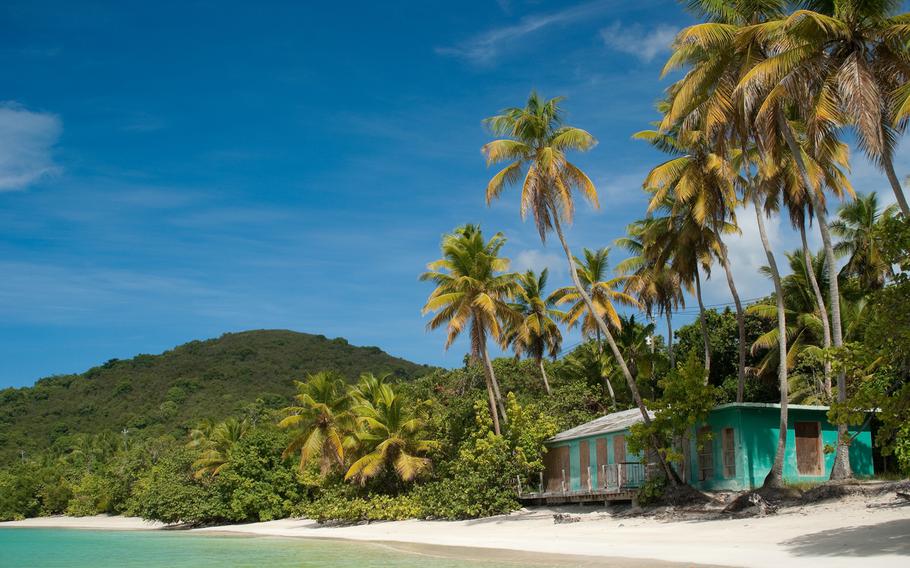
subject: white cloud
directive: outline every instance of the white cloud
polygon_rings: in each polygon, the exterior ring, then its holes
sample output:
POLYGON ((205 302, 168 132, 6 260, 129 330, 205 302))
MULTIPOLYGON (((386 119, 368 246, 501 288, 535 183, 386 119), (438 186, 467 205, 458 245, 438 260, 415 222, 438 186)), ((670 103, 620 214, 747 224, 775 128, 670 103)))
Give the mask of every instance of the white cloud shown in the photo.
POLYGON ((550 252, 546 252, 539 249, 527 249, 519 252, 512 261, 511 270, 518 272, 523 272, 529 269, 539 273, 547 267, 553 277, 564 272, 563 267, 567 262, 563 256, 550 252))
POLYGON ((625 26, 618 21, 599 31, 606 46, 612 50, 633 55, 643 62, 651 62, 658 54, 668 51, 675 37, 679 30, 675 27, 667 25, 659 25, 649 31, 639 24, 625 26))
POLYGON ((0 191, 8 191, 24 189, 46 175, 52 174, 58 169, 53 160, 52 151, 59 138, 62 128, 59 118, 53 114, 30 111, 15 102, 0 102, 0 191))
POLYGON ((528 35, 554 25, 574 22, 585 18, 606 8, 607 2, 599 0, 547 14, 536 14, 523 17, 515 24, 486 31, 454 46, 436 48, 436 53, 441 55, 452 56, 466 59, 476 64, 489 64, 507 47, 514 44, 528 35))

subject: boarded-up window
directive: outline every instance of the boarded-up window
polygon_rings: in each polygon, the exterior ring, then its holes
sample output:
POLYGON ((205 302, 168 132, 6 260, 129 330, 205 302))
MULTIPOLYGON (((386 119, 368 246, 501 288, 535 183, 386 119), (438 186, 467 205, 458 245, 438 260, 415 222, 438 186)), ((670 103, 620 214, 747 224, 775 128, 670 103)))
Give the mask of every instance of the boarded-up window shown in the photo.
POLYGON ((580 490, 588 490, 590 481, 590 450, 588 441, 583 441, 579 443, 580 461, 580 490))
POLYGON ((607 478, 607 474, 605 466, 608 464, 607 442, 606 438, 600 438, 596 440, 596 460, 597 484, 601 487, 605 486, 607 478))
POLYGON ((568 489, 569 463, 569 448, 565 446, 549 448, 544 458, 545 468, 545 476, 546 490, 553 492, 561 492, 563 489, 563 475, 565 475, 566 489, 568 489))
POLYGON ((795 434, 797 465, 798 470, 801 475, 819 476, 823 474, 822 453, 821 449, 820 426, 819 422, 796 422, 795 427, 795 434))
POLYGON ((714 458, 713 454, 714 450, 710 427, 702 427, 698 433, 698 442, 699 446, 698 451, 699 481, 703 481, 712 479, 714 475, 714 458))
POLYGON ((735 440, 734 432, 733 428, 725 428, 722 433, 723 462, 724 478, 734 478, 736 475, 736 463, 735 440))
POLYGON ((618 435, 613 438, 613 447, 614 463, 618 464, 626 461, 626 448, 625 439, 623 435, 618 435))

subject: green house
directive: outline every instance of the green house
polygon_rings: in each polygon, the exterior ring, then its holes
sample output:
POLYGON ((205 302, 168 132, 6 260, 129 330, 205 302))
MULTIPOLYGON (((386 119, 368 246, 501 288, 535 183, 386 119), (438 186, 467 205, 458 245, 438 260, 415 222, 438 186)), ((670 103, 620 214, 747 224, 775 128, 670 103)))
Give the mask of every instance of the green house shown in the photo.
MULTIPOLYGON (((780 406, 776 404, 741 403, 721 405, 712 410, 705 425, 695 429, 683 444, 684 463, 676 465, 680 476, 692 485, 705 490, 744 490, 761 486, 773 462, 779 433, 780 406)), ((628 453, 626 441, 630 427, 642 420, 639 410, 633 409, 607 415, 558 434, 547 441, 546 468, 540 482, 539 493, 567 495, 606 494, 633 490, 645 480, 647 466, 642 465, 640 456, 628 453)), ((784 465, 784 477, 787 482, 813 482, 826 480, 830 474, 834 458, 833 449, 837 441, 837 428, 827 420, 828 407, 816 406, 790 405, 788 413, 787 446, 784 465)), ((851 430, 850 462, 857 477, 873 476, 871 432, 851 430)))

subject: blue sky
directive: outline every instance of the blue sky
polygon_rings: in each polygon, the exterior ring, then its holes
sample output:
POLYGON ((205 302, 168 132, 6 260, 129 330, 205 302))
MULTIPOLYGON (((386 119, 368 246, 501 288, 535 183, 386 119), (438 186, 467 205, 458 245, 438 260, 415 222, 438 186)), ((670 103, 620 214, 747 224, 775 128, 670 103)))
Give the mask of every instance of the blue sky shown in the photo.
MULTIPOLYGON (((569 283, 556 242, 542 246, 532 225, 520 222, 515 192, 487 209, 482 191, 489 176, 478 149, 488 138, 479 121, 502 108, 521 104, 532 88, 547 96, 565 95, 570 122, 592 131, 601 144, 576 160, 599 186, 601 210, 581 209, 568 237, 576 249, 608 245, 645 209, 640 180, 660 156, 629 137, 654 118, 653 104, 666 85, 657 78, 674 32, 693 21, 675 2, 602 0, 578 3, 535 1, 306 3, 240 2, 62 2, 6 0, 0 8, 0 282, 0 387, 25 385, 44 375, 82 371, 109 358, 159 352, 186 341, 244 329, 281 328, 338 336, 420 362, 453 366, 462 363, 464 345, 443 351, 444 333, 426 333, 420 311, 430 287, 416 279, 426 262, 437 258, 439 237, 459 224, 472 221, 509 237, 506 252, 516 269, 551 267, 553 285, 569 283)), ((730 243, 746 299, 764 294, 769 287, 755 272, 764 259, 750 215, 743 215, 743 238, 730 243)), ((854 178, 861 190, 886 188, 882 177, 858 158, 854 178)), ((720 274, 707 285, 708 304, 730 301, 720 274)), ((781 247, 795 243, 787 230, 773 226, 772 239, 781 247)), ((907 160, 900 153, 897 173, 905 175, 907 160)))

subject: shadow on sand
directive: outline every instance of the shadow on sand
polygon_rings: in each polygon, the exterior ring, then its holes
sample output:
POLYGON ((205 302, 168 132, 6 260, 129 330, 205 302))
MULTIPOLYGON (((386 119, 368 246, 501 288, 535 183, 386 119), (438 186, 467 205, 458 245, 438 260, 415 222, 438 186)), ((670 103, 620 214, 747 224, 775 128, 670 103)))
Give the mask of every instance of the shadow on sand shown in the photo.
POLYGON ((808 534, 781 542, 793 554, 799 556, 848 556, 863 557, 889 554, 910 556, 910 519, 902 519, 871 525, 834 529, 808 534))

